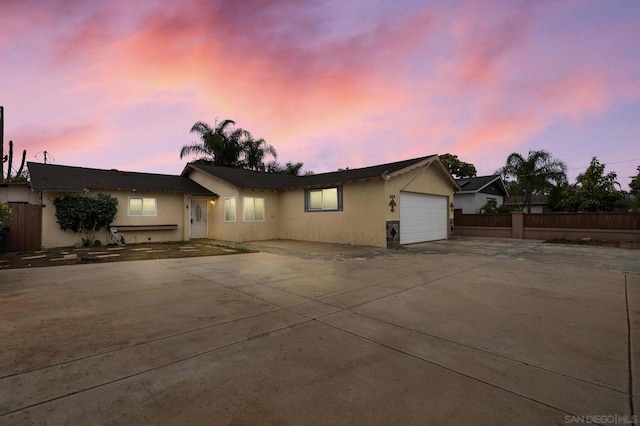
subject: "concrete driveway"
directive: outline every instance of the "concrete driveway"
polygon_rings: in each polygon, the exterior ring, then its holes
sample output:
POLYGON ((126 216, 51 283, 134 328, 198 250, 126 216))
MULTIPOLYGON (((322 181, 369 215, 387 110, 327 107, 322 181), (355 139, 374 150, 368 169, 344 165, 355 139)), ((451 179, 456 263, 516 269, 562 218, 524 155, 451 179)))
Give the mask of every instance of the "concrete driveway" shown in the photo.
POLYGON ((0 424, 566 424, 590 420, 605 424, 629 422, 640 408, 640 252, 608 248, 590 248, 506 240, 462 239, 413 246, 400 251, 276 241, 256 244, 266 252, 230 256, 157 260, 0 271, 0 424))

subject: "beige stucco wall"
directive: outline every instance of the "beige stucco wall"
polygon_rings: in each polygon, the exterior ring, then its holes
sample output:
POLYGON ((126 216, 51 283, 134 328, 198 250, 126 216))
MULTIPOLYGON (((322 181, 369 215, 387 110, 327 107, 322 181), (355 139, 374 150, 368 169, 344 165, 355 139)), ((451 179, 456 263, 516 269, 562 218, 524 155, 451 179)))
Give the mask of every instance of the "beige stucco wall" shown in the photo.
POLYGON ((0 204, 9 203, 18 203, 39 204, 39 193, 32 191, 27 183, 5 183, 0 185, 0 204))
POLYGON ((208 220, 209 224, 208 228, 209 238, 226 241, 232 241, 236 242, 266 240, 279 238, 278 233, 278 226, 280 218, 280 193, 273 191, 243 190, 225 181, 196 170, 190 170, 188 177, 203 186, 215 193, 219 196, 213 206, 210 205, 208 220), (263 198, 265 203, 265 222, 243 222, 243 197, 250 197, 263 198), (229 197, 236 199, 236 222, 224 222, 224 200, 229 197))
MULTIPOLYGON (((189 233, 188 208, 188 197, 182 194, 139 191, 134 192, 126 191, 107 191, 118 199, 118 213, 113 223, 115 225, 158 225, 177 224, 177 229, 169 231, 129 231, 123 232, 127 243, 136 243, 166 241, 180 241, 188 239, 189 233), (128 216, 128 197, 142 197, 157 198, 157 216, 128 216)), ((42 221, 42 244, 44 248, 66 247, 82 243, 80 234, 69 231, 62 231, 56 220, 53 201, 56 197, 65 195, 64 193, 44 192, 42 198, 44 207, 42 221)), ((103 243, 109 243, 108 230, 103 229, 96 234, 96 238, 103 243)), ((91 191, 87 195, 94 196, 99 192, 108 192, 106 191, 91 191)))
MULTIPOLYGON (((209 238, 227 241, 240 241, 238 235, 238 228, 235 223, 230 223, 224 222, 224 199, 227 197, 235 197, 237 207, 238 207, 239 192, 238 188, 223 180, 214 177, 196 170, 190 170, 188 177, 199 184, 217 194, 219 197, 215 199, 215 205, 209 205, 208 214, 208 234, 209 238)), ((242 217, 239 210, 237 209, 237 217, 242 217)))
POLYGON ((343 211, 311 212, 304 212, 305 193, 303 189, 286 191, 281 194, 281 217, 279 233, 281 239, 287 239, 385 247, 386 248, 384 182, 379 180, 343 184, 343 211))
POLYGON ((263 191, 241 190, 237 202, 237 215, 238 235, 239 241, 252 241, 275 239, 279 238, 278 231, 280 220, 280 201, 281 197, 280 193, 273 191, 263 191), (263 198, 265 206, 265 218, 264 222, 243 222, 243 197, 250 197, 263 198))
MULTIPOLYGON (((400 220, 400 211, 401 207, 400 198, 400 193, 402 191, 445 196, 447 197, 447 205, 449 205, 453 199, 454 189, 453 184, 448 176, 435 163, 427 167, 421 167, 406 173, 391 177, 385 182, 385 193, 386 203, 389 203, 391 194, 395 196, 396 207, 395 212, 391 212, 389 207, 386 211, 386 221, 400 220)), ((449 209, 448 214, 451 219, 453 218, 453 212, 449 209)))

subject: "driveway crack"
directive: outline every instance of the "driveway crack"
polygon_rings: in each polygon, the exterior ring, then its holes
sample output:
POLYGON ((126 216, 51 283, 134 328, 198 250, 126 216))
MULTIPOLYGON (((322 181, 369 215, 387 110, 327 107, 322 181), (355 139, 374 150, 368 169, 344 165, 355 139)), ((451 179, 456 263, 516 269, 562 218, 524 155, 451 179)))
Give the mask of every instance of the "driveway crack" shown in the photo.
POLYGON ((628 384, 629 394, 629 402, 630 406, 631 418, 634 418, 635 414, 634 390, 633 377, 633 367, 632 346, 631 327, 631 323, 629 307, 628 284, 627 274, 625 274, 625 300, 626 308, 627 330, 627 346, 628 350, 627 352, 628 364, 629 380, 628 384))

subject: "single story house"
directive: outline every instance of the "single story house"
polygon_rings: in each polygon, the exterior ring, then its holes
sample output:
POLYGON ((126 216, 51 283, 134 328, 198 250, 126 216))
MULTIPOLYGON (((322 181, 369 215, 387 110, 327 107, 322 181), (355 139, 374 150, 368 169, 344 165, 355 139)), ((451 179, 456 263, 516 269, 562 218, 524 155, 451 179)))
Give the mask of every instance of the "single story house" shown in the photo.
MULTIPOLYGON (((187 164, 180 176, 172 176, 28 163, 34 190, 42 192, 44 205, 51 205, 54 198, 68 192, 107 192, 117 196, 121 206, 126 206, 114 223, 130 242, 207 238, 237 242, 277 239, 287 239, 386 247, 448 238, 453 212, 453 193, 460 188, 436 155, 368 167, 304 176, 293 176, 216 166, 201 162, 187 164), (172 225, 170 230, 161 228, 172 225)), ((43 233, 51 233, 51 237, 43 237, 43 246, 69 245, 78 240, 77 236, 63 234, 56 223, 53 209, 43 209, 43 233)))
MULTIPOLYGON (((200 215, 192 223, 190 215, 184 212, 203 212, 202 208, 195 208, 215 199, 216 194, 185 177, 179 176, 86 168, 28 162, 32 190, 39 192, 39 199, 42 206, 42 244, 44 248, 72 246, 80 241, 79 235, 69 231, 62 231, 57 222, 53 200, 68 194, 86 194, 94 196, 101 192, 110 194, 118 199, 118 212, 113 225, 124 234, 127 242, 134 243, 165 241, 184 241, 194 236, 200 215)), ((104 243, 109 241, 108 230, 103 230, 102 239, 100 234, 95 237, 104 243)))
POLYGON ((454 204, 456 209, 462 209, 462 213, 469 214, 480 213, 480 209, 491 199, 495 200, 498 206, 503 205, 505 198, 509 195, 501 175, 490 175, 477 177, 456 179, 460 189, 454 196, 454 204))

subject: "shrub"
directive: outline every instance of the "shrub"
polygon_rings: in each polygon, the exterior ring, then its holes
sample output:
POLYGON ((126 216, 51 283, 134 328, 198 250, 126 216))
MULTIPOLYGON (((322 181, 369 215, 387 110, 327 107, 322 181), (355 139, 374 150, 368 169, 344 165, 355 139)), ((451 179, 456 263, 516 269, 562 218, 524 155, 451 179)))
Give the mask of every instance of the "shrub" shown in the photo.
POLYGON ((83 245, 88 246, 94 244, 95 233, 101 229, 109 226, 114 220, 117 213, 117 206, 118 202, 116 198, 104 193, 98 193, 96 197, 81 195, 68 195, 54 199, 55 213, 58 223, 62 230, 69 230, 80 233, 83 245))
POLYGON ((491 213, 509 213, 520 210, 517 206, 512 206, 502 205, 498 206, 496 199, 490 198, 480 209, 480 213, 484 214, 491 213))

